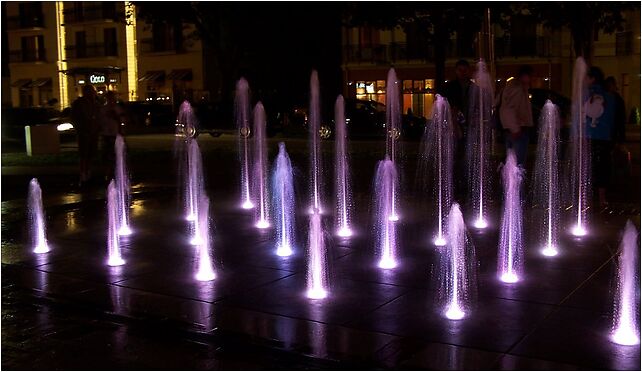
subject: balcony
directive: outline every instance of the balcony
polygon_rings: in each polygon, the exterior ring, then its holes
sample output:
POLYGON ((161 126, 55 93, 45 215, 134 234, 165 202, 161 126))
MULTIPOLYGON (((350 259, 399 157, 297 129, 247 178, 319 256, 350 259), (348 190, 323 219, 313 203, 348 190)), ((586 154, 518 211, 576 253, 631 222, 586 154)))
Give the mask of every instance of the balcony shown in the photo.
POLYGON ((9 63, 35 62, 46 62, 46 52, 44 48, 43 49, 31 50, 14 50, 9 52, 9 63))
POLYGON ((63 11, 65 24, 69 24, 85 22, 106 21, 116 21, 120 19, 124 19, 124 12, 117 12, 115 6, 90 6, 92 7, 87 7, 65 10, 63 11))
POLYGON ((102 43, 94 43, 92 44, 87 44, 85 47, 69 46, 66 47, 67 58, 70 59, 94 58, 109 57, 118 57, 118 49, 117 45, 109 45, 102 43))
MULTIPOLYGON (((384 65, 396 62, 434 62, 434 45, 427 44, 420 48, 414 47, 410 47, 405 43, 391 43, 389 44, 377 44, 369 46, 351 45, 344 46, 344 50, 343 59, 345 63, 364 64, 380 64, 384 65)), ((446 58, 456 58, 471 57, 475 50, 463 50, 459 54, 454 40, 450 40, 446 45, 445 52, 446 58)))
POLYGON ((15 16, 7 17, 6 21, 8 30, 30 29, 37 28, 44 28, 44 18, 42 14, 34 16, 30 17, 20 16, 15 16))
POLYGON ((497 58, 518 57, 544 57, 544 58, 557 56, 559 53, 559 40, 543 36, 537 36, 517 38, 512 38, 509 36, 495 38, 495 54, 497 58))
POLYGON ((155 40, 151 38, 139 40, 140 52, 144 54, 157 53, 180 53, 185 51, 181 48, 176 49, 176 44, 171 40, 155 40))

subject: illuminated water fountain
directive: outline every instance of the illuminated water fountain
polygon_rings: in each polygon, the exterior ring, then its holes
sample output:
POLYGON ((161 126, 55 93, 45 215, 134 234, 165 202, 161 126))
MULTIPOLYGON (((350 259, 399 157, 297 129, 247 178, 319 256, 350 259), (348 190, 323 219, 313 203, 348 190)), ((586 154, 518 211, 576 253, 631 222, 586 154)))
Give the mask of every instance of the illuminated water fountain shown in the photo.
POLYGON ((107 241, 108 239, 108 259, 107 264, 110 266, 118 266, 126 264, 121 255, 119 240, 118 229, 118 192, 114 179, 108 184, 107 197, 108 231, 107 241))
POLYGON ((195 245, 202 244, 202 237, 199 217, 199 199, 204 193, 204 181, 202 163, 202 158, 200 148, 196 139, 189 139, 187 145, 188 178, 186 178, 187 184, 186 186, 189 212, 191 216, 196 216, 188 219, 192 222, 193 232, 190 244, 195 245))
POLYGON ((522 216, 521 195, 521 184, 523 176, 523 169, 518 166, 515 153, 509 149, 506 162, 502 169, 502 180, 504 191, 504 198, 503 215, 501 225, 498 255, 498 275, 500 280, 506 283, 514 283, 520 280, 523 268, 522 216))
POLYGON ((258 207, 256 213, 256 222, 255 226, 260 229, 264 229, 270 227, 269 216, 269 196, 267 188, 267 168, 268 164, 267 155, 266 130, 266 119, 264 107, 259 101, 254 108, 254 168, 253 177, 254 193, 258 207))
POLYGON ((119 220, 118 235, 125 236, 130 235, 132 232, 129 223, 130 187, 129 176, 126 163, 126 149, 124 140, 122 136, 118 135, 115 141, 115 181, 118 194, 118 212, 119 220))
POLYGON ((450 108, 446 99, 437 94, 431 114, 431 122, 425 131, 420 154, 420 167, 421 177, 430 172, 429 180, 433 191, 433 200, 436 207, 437 232, 433 242, 436 246, 445 246, 447 242, 445 232, 446 219, 452 200, 452 185, 454 142, 451 120, 450 108))
POLYGON ((176 140, 174 146, 174 152, 178 159, 178 173, 180 177, 179 182, 182 191, 182 195, 185 211, 185 218, 189 221, 195 221, 197 218, 198 191, 202 183, 202 173, 199 178, 198 170, 200 167, 200 150, 195 160, 192 146, 197 146, 195 136, 197 124, 197 119, 189 102, 185 101, 180 107, 176 125, 176 140))
POLYGON ((492 126, 490 121, 494 97, 492 80, 484 62, 480 60, 477 65, 477 70, 475 76, 475 85, 470 88, 469 119, 469 127, 467 152, 468 158, 468 178, 470 185, 471 199, 474 212, 474 227, 478 229, 485 229, 488 225, 486 213, 488 201, 490 200, 490 180, 491 174, 490 164, 491 140, 492 126))
POLYGON ((640 342, 639 333, 639 268, 637 265, 640 261, 637 253, 639 252, 638 241, 638 233, 633 223, 629 220, 626 225, 620 246, 620 250, 617 263, 616 294, 614 303, 613 324, 611 336, 611 340, 615 343, 622 345, 638 345, 640 342))
POLYGON ((320 132, 321 128, 320 95, 318 75, 317 71, 313 71, 310 80, 310 95, 309 114, 308 119, 310 140, 309 138, 311 156, 310 157, 311 162, 310 166, 311 180, 311 194, 312 198, 309 213, 323 213, 322 199, 323 176, 320 132))
POLYGON ((272 186, 273 205, 275 209, 275 220, 277 236, 277 247, 276 254, 283 257, 292 255, 293 251, 295 232, 295 200, 292 165, 286 149, 285 145, 282 141, 279 145, 279 152, 276 159, 273 173, 272 186))
POLYGON ((250 209, 254 208, 250 188, 251 188, 250 173, 250 150, 248 140, 251 133, 250 118, 250 108, 249 83, 242 77, 237 83, 236 87, 235 104, 235 119, 238 131, 239 139, 239 159, 241 171, 241 207, 244 209, 250 209))
POLYGON ((335 190, 337 195, 336 206, 336 223, 337 235, 341 237, 348 237, 352 236, 352 231, 350 227, 351 187, 349 168, 349 163, 347 153, 347 145, 348 137, 346 125, 345 110, 345 105, 343 96, 339 95, 335 104, 335 190))
POLYGON ((327 267, 328 261, 323 229, 321 223, 321 216, 315 209, 310 216, 309 231, 307 274, 307 290, 306 294, 309 299, 322 299, 328 296, 329 277, 327 267))
POLYGON ((201 236, 200 244, 197 247, 197 271, 194 278, 199 281, 210 281, 216 278, 211 255, 211 241, 209 215, 209 198, 203 194, 199 199, 199 206, 198 210, 199 214, 198 218, 201 236))
POLYGON ((473 306, 476 296, 476 259, 474 247, 468 238, 462 213, 458 204, 453 203, 447 218, 448 248, 442 251, 441 289, 440 293, 442 300, 445 304, 444 317, 453 320, 459 320, 464 318, 473 306))
POLYGON ((542 247, 541 253, 546 256, 556 256, 558 252, 558 228, 560 212, 560 198, 558 157, 560 118, 558 108, 548 99, 542 110, 540 118, 538 143, 537 148, 537 160, 535 164, 532 185, 535 205, 545 210, 546 216, 542 224, 537 224, 541 229, 543 241, 538 242, 542 247))
POLYGON ((42 193, 41 188, 36 178, 33 178, 30 182, 29 186, 28 209, 28 218, 30 233, 32 240, 33 248, 33 252, 38 254, 45 253, 50 251, 46 236, 46 229, 45 216, 42 201, 42 193))
MULTIPOLYGON (((387 90, 386 95, 386 154, 398 170, 399 153, 400 151, 398 142, 401 135, 401 112, 400 87, 395 70, 392 68, 388 71, 386 86, 387 90)), ((399 221, 399 216, 397 206, 397 189, 399 185, 398 180, 394 180, 390 194, 390 213, 388 218, 392 221, 399 221)), ((394 177, 398 177, 397 171, 394 177)))
POLYGON ((375 191, 375 218, 376 240, 375 245, 377 254, 379 258, 378 266, 383 269, 391 269, 397 267, 396 254, 397 248, 396 225, 395 221, 390 218, 393 212, 394 200, 394 191, 396 187, 397 177, 397 173, 395 165, 387 156, 386 159, 378 162, 375 178, 373 186, 375 191))

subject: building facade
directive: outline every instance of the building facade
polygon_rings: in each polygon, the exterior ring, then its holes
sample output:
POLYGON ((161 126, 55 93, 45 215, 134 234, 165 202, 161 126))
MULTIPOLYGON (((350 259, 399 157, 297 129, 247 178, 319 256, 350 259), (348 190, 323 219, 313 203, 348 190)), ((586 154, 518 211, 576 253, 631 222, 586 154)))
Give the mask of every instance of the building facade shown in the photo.
POLYGON ((12 107, 52 107, 60 110, 66 108, 79 96, 84 85, 93 85, 100 95, 108 91, 117 91, 122 101, 154 101, 167 104, 176 104, 184 99, 207 99, 208 94, 203 85, 203 50, 200 41, 189 39, 193 25, 181 25, 173 27, 163 23, 148 24, 136 17, 136 8, 131 2, 5 2, 9 50, 9 66, 11 101, 12 107))

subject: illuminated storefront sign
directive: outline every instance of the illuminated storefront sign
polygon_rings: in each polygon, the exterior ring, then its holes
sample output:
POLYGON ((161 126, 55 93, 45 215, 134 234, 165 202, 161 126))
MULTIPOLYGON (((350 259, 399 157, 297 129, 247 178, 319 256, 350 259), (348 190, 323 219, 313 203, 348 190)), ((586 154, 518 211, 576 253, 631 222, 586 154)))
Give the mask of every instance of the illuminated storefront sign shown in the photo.
POLYGON ((106 80, 104 75, 92 75, 94 74, 90 75, 89 80, 91 84, 96 84, 105 83, 106 80))

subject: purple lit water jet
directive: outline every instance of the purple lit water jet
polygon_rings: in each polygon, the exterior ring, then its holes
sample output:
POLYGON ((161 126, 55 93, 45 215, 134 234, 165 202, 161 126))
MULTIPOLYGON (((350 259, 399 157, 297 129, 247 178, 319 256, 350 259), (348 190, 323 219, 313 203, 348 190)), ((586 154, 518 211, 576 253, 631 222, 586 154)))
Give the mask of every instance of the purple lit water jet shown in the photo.
POLYGON ((626 225, 620 245, 620 251, 617 260, 616 295, 614 303, 613 324, 611 335, 612 342, 622 345, 637 345, 640 343, 639 330, 639 267, 636 266, 640 262, 638 254, 639 250, 638 243, 638 233, 633 223, 629 220, 626 225))
POLYGON ((286 150, 285 144, 282 141, 279 145, 279 152, 275 161, 272 186, 273 203, 275 210, 275 220, 277 236, 277 248, 276 253, 278 256, 285 257, 292 255, 293 251, 295 232, 295 198, 292 167, 290 159, 286 150))
POLYGON ((118 232, 118 193, 114 179, 108 184, 107 197, 108 230, 107 241, 108 239, 108 259, 107 264, 110 266, 118 266, 126 264, 121 255, 118 232))
POLYGON ((33 253, 39 254, 46 253, 50 251, 46 236, 46 231, 45 216, 42 201, 42 193, 41 188, 36 178, 33 178, 30 182, 29 187, 28 210, 28 216, 30 235, 32 239, 33 249, 33 253))
POLYGON ((254 156, 255 156, 253 177, 254 193, 258 207, 256 214, 256 222, 255 226, 260 229, 264 229, 270 227, 269 216, 269 196, 267 188, 267 161, 266 124, 265 110, 261 102, 258 102, 254 109, 254 156))
POLYGON ((337 196, 336 209, 336 221, 337 235, 340 237, 348 237, 352 236, 352 231, 350 226, 351 190, 351 186, 349 168, 349 163, 347 153, 347 142, 348 138, 346 125, 345 110, 345 105, 343 96, 339 95, 335 104, 335 188, 337 196))
POLYGON ((238 131, 239 139, 239 158, 241 169, 241 207, 244 209, 250 209, 254 208, 250 188, 251 183, 250 178, 250 150, 248 140, 251 133, 250 118, 250 108, 249 85, 245 78, 240 78, 236 85, 235 104, 235 119, 238 131))
POLYGON ((397 180, 397 173, 395 165, 387 156, 386 159, 378 162, 374 183, 373 185, 375 197, 375 219, 374 219, 376 234, 376 251, 379 258, 378 266, 383 269, 391 269, 397 267, 396 255, 397 247, 396 224, 391 218, 394 202, 394 192, 397 180))
POLYGON ((204 181, 202 163, 202 158, 200 148, 196 139, 189 139, 187 145, 187 152, 188 174, 186 187, 187 191, 188 206, 190 215, 195 217, 188 220, 192 221, 193 229, 193 233, 189 244, 196 245, 202 244, 202 237, 199 217, 199 199, 204 193, 204 181))
POLYGON ((125 236, 130 235, 132 232, 129 223, 130 184, 126 161, 126 148, 124 139, 121 135, 117 135, 115 142, 115 181, 118 194, 118 212, 119 220, 118 235, 125 236))
POLYGON ((498 258, 498 275, 500 280, 506 283, 515 283, 521 279, 523 267, 522 217, 521 194, 521 184, 523 176, 523 170, 518 166, 515 154, 513 150, 508 150, 506 161, 502 169, 502 180, 504 191, 504 198, 503 215, 501 225, 498 258))
POLYGON ((308 252, 307 273, 307 290, 306 294, 309 299, 322 299, 328 297, 328 290, 329 280, 327 266, 328 261, 324 235, 321 223, 321 216, 316 210, 310 215, 309 232, 308 252))
POLYGON ((323 173, 321 155, 321 140, 320 136, 321 126, 320 99, 320 93, 318 75, 317 71, 313 71, 310 79, 310 83, 309 126, 311 161, 310 167, 311 177, 311 191, 312 199, 310 209, 310 213, 323 213, 322 199, 323 173))
MULTIPOLYGON (((401 136, 401 112, 400 103, 401 105, 400 92, 401 88, 394 68, 392 68, 388 71, 386 86, 386 154, 396 167, 399 159, 399 149, 398 142, 401 136)), ((397 208, 397 195, 398 181, 394 181, 390 195, 390 214, 388 218, 392 223, 400 219, 397 208)), ((397 171, 394 177, 398 177, 397 171)))
POLYGON ((194 143, 198 148, 194 134, 196 133, 197 119, 189 102, 186 101, 181 104, 177 120, 176 127, 177 135, 174 148, 175 155, 179 158, 178 163, 180 179, 180 184, 185 211, 185 218, 189 221, 196 221, 198 214, 197 207, 199 192, 202 186, 202 169, 199 176, 200 162, 200 149, 198 152, 197 162, 195 164, 193 145, 194 143))
POLYGON ((210 233, 209 210, 209 198, 203 194, 199 199, 199 215, 198 222, 201 232, 201 240, 197 247, 197 271, 194 278, 199 281, 209 281, 214 280, 216 276, 212 262, 211 255, 211 240, 210 233))

